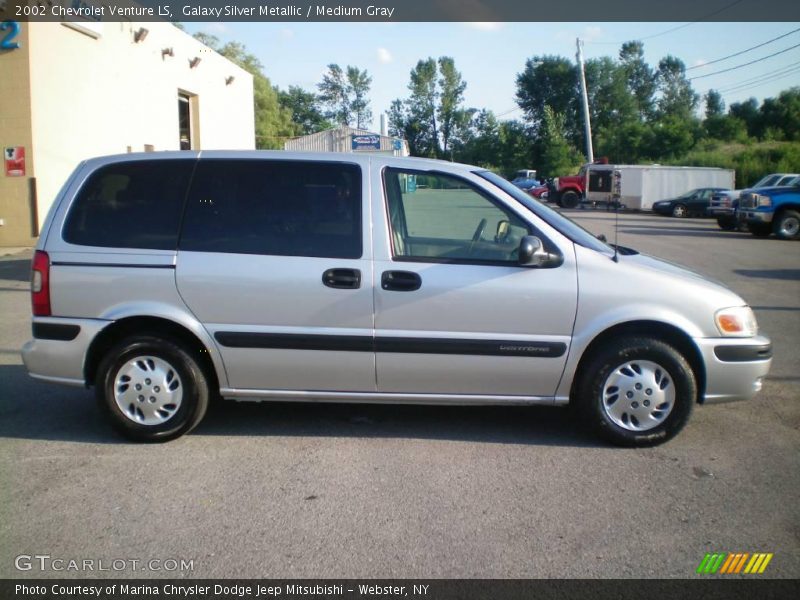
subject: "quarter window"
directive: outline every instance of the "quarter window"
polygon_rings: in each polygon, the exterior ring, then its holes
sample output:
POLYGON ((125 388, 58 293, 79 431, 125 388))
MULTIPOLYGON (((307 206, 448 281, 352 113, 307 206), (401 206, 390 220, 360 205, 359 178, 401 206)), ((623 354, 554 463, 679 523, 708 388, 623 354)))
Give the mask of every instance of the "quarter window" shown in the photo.
POLYGON ((117 163, 100 168, 88 178, 71 207, 65 223, 63 237, 67 243, 88 246, 172 250, 176 249, 182 208, 194 160, 144 160, 124 163, 117 163))
POLYGON ((225 160, 207 159, 199 162, 188 199, 180 245, 181 250, 251 254, 345 258, 360 258, 362 253, 361 208, 361 173, 358 166, 328 162, 241 160, 225 160))
POLYGON ((448 262, 516 262, 520 240, 530 232, 524 221, 461 179, 446 174, 406 171, 390 168, 383 173, 389 215, 393 254, 396 259, 448 262))

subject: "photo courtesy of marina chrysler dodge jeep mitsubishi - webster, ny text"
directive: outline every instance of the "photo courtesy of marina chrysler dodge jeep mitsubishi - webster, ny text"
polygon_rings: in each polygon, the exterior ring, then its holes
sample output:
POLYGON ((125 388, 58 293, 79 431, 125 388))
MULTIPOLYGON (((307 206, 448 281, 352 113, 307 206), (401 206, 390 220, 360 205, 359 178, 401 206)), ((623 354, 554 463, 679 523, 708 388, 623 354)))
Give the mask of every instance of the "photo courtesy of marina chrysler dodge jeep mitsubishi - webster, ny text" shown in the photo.
POLYGON ((42 229, 32 264, 33 339, 21 351, 29 373, 38 379, 93 388, 116 430, 134 440, 165 441, 187 433, 201 421, 211 399, 403 403, 572 405, 581 418, 612 444, 647 445, 669 440, 685 425, 695 404, 753 398, 769 370, 772 350, 745 301, 727 288, 690 271, 627 248, 609 245, 500 177, 481 168, 438 161, 376 155, 205 151, 132 154, 95 158, 81 163, 60 190, 42 229))

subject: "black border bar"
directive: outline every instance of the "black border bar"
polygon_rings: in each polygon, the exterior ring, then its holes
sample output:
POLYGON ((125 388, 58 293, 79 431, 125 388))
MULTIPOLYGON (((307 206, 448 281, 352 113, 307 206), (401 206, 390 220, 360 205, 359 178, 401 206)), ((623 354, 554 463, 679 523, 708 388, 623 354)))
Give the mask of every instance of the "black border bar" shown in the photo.
POLYGON ((727 362, 743 362, 762 361, 771 358, 773 353, 771 344, 764 344, 760 345, 728 345, 716 346, 714 349, 714 354, 720 361, 727 362))
POLYGON ((72 324, 32 322, 32 334, 35 339, 62 341, 72 341, 80 334, 80 326, 72 324))
POLYGON ((340 0, 228 0, 224 3, 211 0, 139 0, 136 4, 122 0, 8 0, 5 13, 0 12, 0 20, 31 21, 53 21, 86 19, 105 22, 148 21, 211 22, 535 22, 737 22, 772 21, 784 23, 800 20, 800 3, 795 0, 697 0, 644 1, 640 0, 571 0, 565 3, 548 0, 340 0), (147 10, 134 13, 121 13, 119 9, 137 6, 147 10), (82 7, 82 17, 60 9, 82 7), (26 13, 17 8, 23 6, 43 7, 26 13))
POLYGON ((265 600, 294 600, 307 599, 364 600, 402 598, 413 600, 469 600, 473 599, 512 600, 559 600, 581 598, 596 600, 640 600, 644 598, 679 598, 683 600, 733 600, 757 598, 763 600, 796 598, 800 592, 800 582, 796 579, 765 579, 760 576, 734 576, 726 578, 694 575, 691 579, 652 580, 632 579, 571 580, 540 579, 536 580, 421 579, 303 580, 182 579, 178 580, 152 579, 110 579, 58 580, 54 579, 0 580, 0 596, 5 600, 62 600, 66 598, 100 598, 104 600, 173 599, 239 600, 257 598, 265 600), (59 593, 79 588, 102 589, 101 593, 59 593), (18 586, 43 589, 44 593, 20 593, 18 586), (130 593, 131 589, 147 590, 143 593, 130 593), (195 590, 187 594, 176 590, 195 590))
POLYGON ((221 331, 214 334, 215 340, 225 347, 244 348, 343 351, 426 354, 481 355, 516 357, 556 358, 563 356, 568 346, 562 342, 506 340, 420 338, 331 335, 269 333, 255 332, 229 332, 221 331))

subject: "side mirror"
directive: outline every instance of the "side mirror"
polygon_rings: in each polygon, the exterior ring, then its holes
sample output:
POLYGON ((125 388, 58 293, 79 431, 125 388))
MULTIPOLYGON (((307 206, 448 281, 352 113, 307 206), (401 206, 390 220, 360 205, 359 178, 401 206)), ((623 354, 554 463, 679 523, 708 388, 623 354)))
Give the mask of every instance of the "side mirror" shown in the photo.
POLYGON ((561 264, 562 258, 560 255, 547 252, 544 248, 542 241, 537 236, 527 235, 522 238, 519 249, 518 257, 520 266, 539 267, 546 267, 557 266, 561 264))

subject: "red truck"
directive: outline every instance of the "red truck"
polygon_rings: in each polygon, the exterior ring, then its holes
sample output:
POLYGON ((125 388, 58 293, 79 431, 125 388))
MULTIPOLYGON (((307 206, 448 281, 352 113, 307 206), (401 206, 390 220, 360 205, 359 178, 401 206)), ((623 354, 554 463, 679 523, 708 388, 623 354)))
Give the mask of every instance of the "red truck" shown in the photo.
POLYGON ((576 175, 553 178, 553 188, 550 194, 550 199, 556 202, 560 207, 573 208, 577 206, 585 196, 586 174, 587 168, 593 164, 600 164, 604 165, 609 163, 607 156, 596 159, 593 163, 584 164, 576 175))

